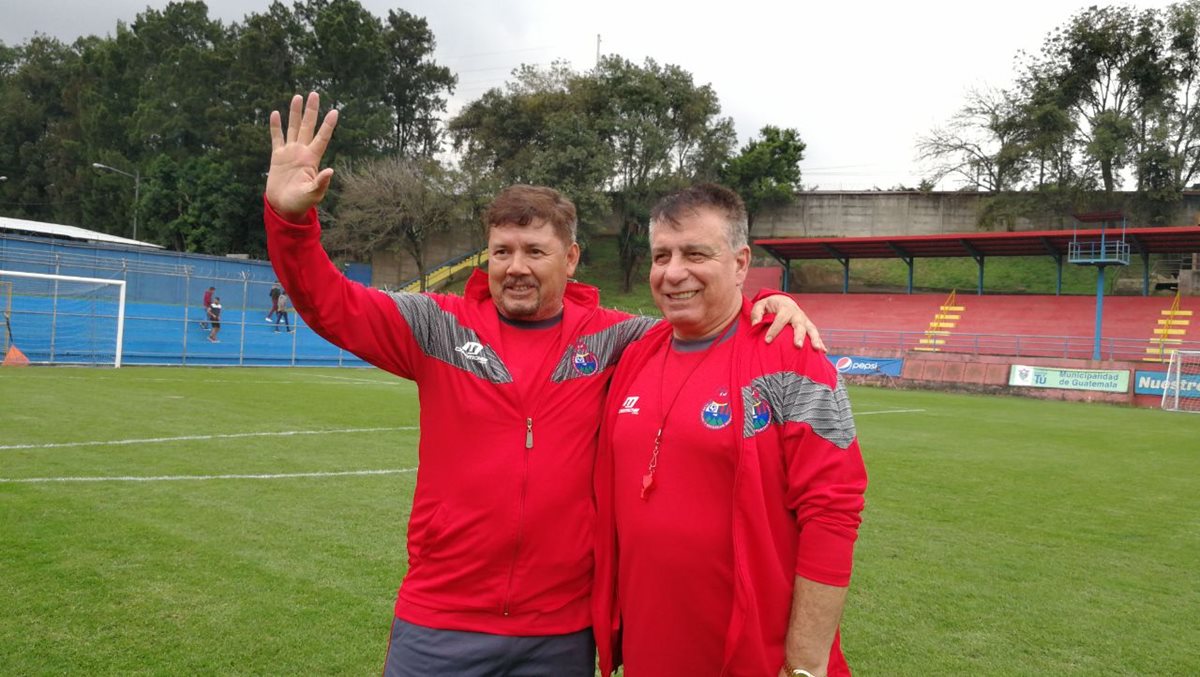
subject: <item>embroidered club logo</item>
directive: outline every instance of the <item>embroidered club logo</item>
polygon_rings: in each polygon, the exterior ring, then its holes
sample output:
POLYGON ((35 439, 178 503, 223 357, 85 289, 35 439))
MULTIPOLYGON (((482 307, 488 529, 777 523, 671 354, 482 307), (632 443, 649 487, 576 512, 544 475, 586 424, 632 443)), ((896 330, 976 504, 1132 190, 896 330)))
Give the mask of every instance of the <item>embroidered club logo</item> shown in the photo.
POLYGON ((756 388, 751 391, 750 421, 752 430, 755 434, 766 428, 769 424, 771 420, 771 411, 769 406, 761 397, 756 388))
POLYGON ((581 375, 588 376, 595 374, 598 370, 598 360, 594 353, 590 351, 586 344, 581 341, 576 343, 572 363, 576 371, 581 375))
POLYGON ((702 421, 705 426, 711 429, 721 429, 728 425, 732 417, 732 411, 729 401, 728 390, 722 389, 718 392, 717 397, 705 404, 702 409, 701 416, 702 421))

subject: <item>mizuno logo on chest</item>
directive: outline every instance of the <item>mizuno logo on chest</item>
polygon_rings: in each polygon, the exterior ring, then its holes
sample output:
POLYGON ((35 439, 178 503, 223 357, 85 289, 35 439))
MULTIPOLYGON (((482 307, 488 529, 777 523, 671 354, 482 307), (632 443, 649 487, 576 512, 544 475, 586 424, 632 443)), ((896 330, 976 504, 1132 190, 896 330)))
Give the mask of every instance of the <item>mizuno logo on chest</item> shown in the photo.
POLYGON ((484 349, 483 345, 474 341, 469 341, 455 348, 455 351, 463 355, 466 359, 484 364, 488 364, 488 358, 480 356, 484 349))
POLYGON ((623 414, 627 413, 635 415, 639 414, 640 409, 636 406, 640 396, 630 396, 625 398, 621 408, 619 409, 618 414, 623 414))

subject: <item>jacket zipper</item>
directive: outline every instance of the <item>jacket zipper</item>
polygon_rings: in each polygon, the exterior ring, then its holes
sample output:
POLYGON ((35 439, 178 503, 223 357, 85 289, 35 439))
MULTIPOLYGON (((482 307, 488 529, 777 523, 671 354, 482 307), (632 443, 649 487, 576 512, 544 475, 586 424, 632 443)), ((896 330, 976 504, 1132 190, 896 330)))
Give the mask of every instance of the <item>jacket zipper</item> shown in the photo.
POLYGON ((510 606, 516 565, 518 560, 523 539, 524 515, 526 501, 528 481, 529 451, 533 446, 533 440, 532 417, 526 417, 526 428, 525 451, 523 455, 523 467, 518 518, 518 528, 515 541, 502 613, 506 617, 510 615, 510 606))
MULTIPOLYGON (((525 420, 525 451, 523 457, 523 463, 520 498, 518 517, 518 527, 502 610, 502 615, 508 617, 511 612, 512 591, 515 578, 515 570, 523 541, 524 527, 524 514, 526 505, 528 486, 529 455, 534 443, 532 416, 527 416, 525 420)), ((598 312, 598 308, 592 308, 586 317, 575 323, 569 328, 564 325, 563 336, 574 336, 576 328, 584 326, 598 312)), ((552 351, 549 356, 552 360, 557 353, 552 351)))

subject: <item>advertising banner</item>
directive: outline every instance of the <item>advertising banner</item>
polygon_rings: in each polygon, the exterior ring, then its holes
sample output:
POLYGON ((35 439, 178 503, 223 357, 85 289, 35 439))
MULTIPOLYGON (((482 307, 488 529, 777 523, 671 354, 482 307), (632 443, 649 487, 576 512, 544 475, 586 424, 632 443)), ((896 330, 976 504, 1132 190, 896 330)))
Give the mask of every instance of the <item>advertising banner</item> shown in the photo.
POLYGON ((1122 393, 1129 392, 1129 370, 1095 370, 1065 369, 1019 365, 1011 365, 1009 385, 1013 386, 1082 390, 1122 393))
POLYGON ((881 358, 858 356, 850 356, 828 355, 828 359, 832 362, 839 373, 853 375, 878 375, 894 377, 899 377, 902 372, 903 360, 898 358, 881 358))
MULTIPOLYGON (((1166 372, 1158 371, 1138 370, 1135 374, 1135 394, 1160 396, 1163 394, 1166 372)), ((1182 374, 1180 381, 1180 389, 1179 396, 1183 398, 1200 398, 1200 374, 1182 374)))

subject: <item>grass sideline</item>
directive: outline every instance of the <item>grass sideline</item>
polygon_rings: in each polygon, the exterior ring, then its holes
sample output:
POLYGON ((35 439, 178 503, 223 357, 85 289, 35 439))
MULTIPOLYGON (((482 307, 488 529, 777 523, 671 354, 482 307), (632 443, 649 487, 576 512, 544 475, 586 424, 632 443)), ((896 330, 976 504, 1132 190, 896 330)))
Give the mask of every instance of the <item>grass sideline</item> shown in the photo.
MULTIPOLYGON (((415 477, 417 405, 414 386, 374 370, 145 368, 103 369, 31 368, 0 370, 0 480, 96 477, 208 477, 213 479, 0 482, 0 588, 7 613, 0 615, 0 674, 379 674, 396 588, 403 574, 405 526, 415 477), (157 442, 66 445, 152 439, 157 442), (345 475, 357 471, 392 471, 388 474, 345 475)), ((1200 418, 1109 406, 854 387, 851 396, 872 482, 843 631, 846 652, 857 675, 928 675, 1091 674, 1118 669, 1148 675, 1187 675, 1199 671, 1192 617, 1200 602, 1194 573, 1200 545, 1200 503, 1196 499, 1200 418)), ((446 425, 463 424, 445 411, 446 425)))

